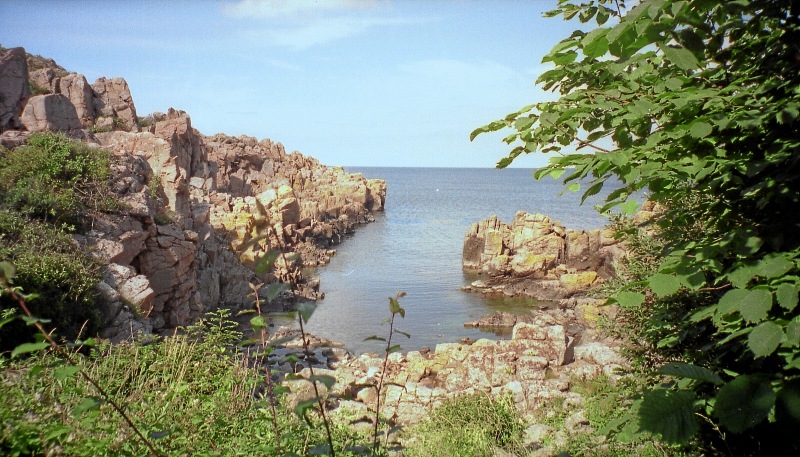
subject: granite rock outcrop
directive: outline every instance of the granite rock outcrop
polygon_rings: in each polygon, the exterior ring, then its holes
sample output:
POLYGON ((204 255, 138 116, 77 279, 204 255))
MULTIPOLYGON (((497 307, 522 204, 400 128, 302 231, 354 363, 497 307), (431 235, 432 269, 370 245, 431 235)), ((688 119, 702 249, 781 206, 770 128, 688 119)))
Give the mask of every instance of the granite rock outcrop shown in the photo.
POLYGON ((98 291, 101 301, 102 336, 118 342, 138 333, 166 332, 191 323, 207 312, 222 306, 236 311, 254 305, 253 287, 264 298, 263 288, 274 282, 289 283, 290 289, 270 304, 274 308, 286 307, 296 298, 316 299, 322 296, 317 278, 307 277, 303 267, 324 264, 334 252, 331 248, 358 225, 373 220, 373 213, 382 210, 386 194, 386 182, 344 172, 341 167, 328 167, 297 152, 287 153, 281 143, 244 136, 234 137, 221 134, 206 137, 192 127, 190 115, 175 109, 139 118, 128 85, 123 78, 100 78, 91 86, 81 74, 69 73, 49 59, 26 55, 22 48, 0 49, 0 88, 3 92, 1 142, 8 149, 23 144, 30 132, 57 131, 111 152, 112 177, 111 188, 123 208, 117 212, 92 214, 86 230, 75 237, 81 245, 108 264, 98 291), (272 251, 280 254, 269 271, 257 273, 255 266, 272 251), (39 94, 30 97, 32 85, 39 94))
POLYGON ((570 229, 544 215, 519 211, 510 225, 493 216, 471 225, 465 237, 462 256, 462 264, 465 271, 482 276, 487 279, 476 281, 465 289, 495 294, 531 296, 541 300, 556 300, 582 294, 604 280, 614 275, 614 262, 626 252, 611 229, 577 230, 570 229))
POLYGON ((28 68, 25 50, 19 47, 6 50, 0 49, 0 132, 21 127, 20 117, 26 101, 31 95, 30 87, 28 83, 28 68))
MULTIPOLYGON (((480 392, 496 396, 510 396, 523 414, 533 413, 542 403, 557 397, 580 403, 580 395, 570 390, 571 383, 577 379, 587 379, 603 374, 613 378, 626 363, 616 346, 595 342, 581 343, 567 333, 564 327, 546 316, 515 324, 510 339, 497 341, 480 339, 470 344, 440 343, 431 351, 414 351, 390 354, 384 372, 384 357, 366 354, 355 357, 325 345, 306 351, 306 363, 298 365, 288 362, 277 362, 278 371, 299 375, 284 382, 292 392, 289 401, 298 402, 314 397, 307 363, 316 364, 315 375, 329 375, 338 382, 322 394, 337 399, 329 404, 335 409, 349 412, 374 410, 378 393, 374 387, 383 374, 385 388, 381 393, 381 412, 402 425, 417 423, 426 417, 443 401, 454 396, 480 392)), ((282 360, 280 354, 274 359, 282 360)))

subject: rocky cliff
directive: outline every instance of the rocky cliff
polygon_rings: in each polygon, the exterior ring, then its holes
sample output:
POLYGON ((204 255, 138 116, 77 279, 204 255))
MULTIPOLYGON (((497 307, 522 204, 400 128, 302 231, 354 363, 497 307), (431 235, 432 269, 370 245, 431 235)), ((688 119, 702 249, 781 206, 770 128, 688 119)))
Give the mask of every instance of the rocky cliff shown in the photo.
POLYGON ((325 264, 333 253, 329 248, 357 225, 373 220, 372 213, 382 210, 386 194, 386 183, 326 166, 297 152, 287 153, 280 143, 248 137, 206 136, 194 129, 187 113, 173 109, 139 118, 127 82, 121 78, 100 78, 90 85, 83 75, 67 72, 50 60, 26 54, 23 48, 0 49, 0 142, 7 148, 17 147, 34 131, 57 131, 112 152, 113 190, 123 205, 122 211, 93 215, 89 230, 75 237, 79 243, 109 264, 98 290, 104 301, 101 311, 105 337, 120 341, 138 332, 163 331, 190 323, 207 311, 223 306, 236 310, 253 306, 252 283, 257 289, 278 281, 292 286, 282 303, 290 302, 294 296, 314 299, 320 296, 318 281, 304 276, 302 267, 325 264), (254 266, 270 252, 281 252, 272 270, 257 275, 254 266))
POLYGON ((467 289, 489 293, 530 296, 542 300, 556 300, 582 294, 600 282, 614 275, 614 260, 625 254, 624 250, 610 229, 582 230, 570 229, 544 215, 518 212, 510 226, 494 216, 471 225, 465 236, 462 259, 464 270, 484 276, 485 280, 477 280, 467 289))

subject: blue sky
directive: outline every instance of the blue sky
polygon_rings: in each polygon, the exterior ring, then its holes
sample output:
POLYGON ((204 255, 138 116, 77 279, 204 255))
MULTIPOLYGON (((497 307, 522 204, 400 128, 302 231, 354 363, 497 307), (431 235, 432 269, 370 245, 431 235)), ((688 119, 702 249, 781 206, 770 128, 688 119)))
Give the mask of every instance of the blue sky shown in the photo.
MULTIPOLYGON (((50 57, 69 70, 85 74, 91 83, 100 76, 123 76, 129 83, 139 116, 173 107, 190 113, 194 127, 208 135, 220 132, 232 135, 243 134, 282 142, 288 151, 297 150, 330 165, 492 167, 510 148, 500 141, 504 135, 483 136, 470 143, 469 132, 527 104, 554 97, 533 86, 537 76, 547 68, 539 62, 549 49, 579 25, 556 18, 544 19, 542 13, 554 7, 557 0, 507 1, 248 0, 234 1, 70 1, 0 0, 0 44, 6 47, 22 46, 32 53, 50 57)), ((518 158, 517 166, 536 167, 547 161, 539 154, 518 158)))

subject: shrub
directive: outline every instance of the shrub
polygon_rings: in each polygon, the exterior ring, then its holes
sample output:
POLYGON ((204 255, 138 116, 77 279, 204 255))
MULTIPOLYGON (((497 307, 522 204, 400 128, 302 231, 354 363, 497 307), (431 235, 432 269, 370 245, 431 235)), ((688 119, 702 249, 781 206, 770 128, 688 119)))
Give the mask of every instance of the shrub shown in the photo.
POLYGON ((456 397, 447 400, 434 410, 429 419, 412 430, 413 441, 409 445, 406 454, 410 456, 470 456, 475 457, 495 455, 496 447, 513 451, 520 447, 524 425, 512 400, 506 397, 495 399, 484 392, 456 397))
MULTIPOLYGON (((123 404, 131 418, 154 443, 161 456, 201 455, 278 455, 271 420, 272 412, 260 395, 263 372, 232 346, 233 341, 241 337, 232 327, 227 310, 221 310, 188 329, 186 334, 165 338, 157 344, 142 342, 95 348, 88 357, 76 356, 81 367, 95 379, 99 379, 117 403, 123 404)), ((0 372, 3 393, 0 397, 0 455, 147 455, 147 449, 108 404, 89 397, 95 393, 81 376, 66 377, 52 355, 43 355, 39 360, 29 359, 0 372)), ((307 455, 327 440, 322 425, 315 421, 310 428, 281 401, 277 412, 283 455, 307 455)), ((357 443, 359 438, 345 425, 333 425, 334 440, 342 446, 357 443)), ((354 455, 346 451, 336 455, 354 455)))
POLYGON ((25 145, 0 154, 0 203, 5 207, 36 218, 76 223, 80 221, 79 213, 89 210, 108 211, 116 208, 116 201, 109 196, 108 181, 111 177, 109 153, 69 139, 62 134, 47 132, 32 134, 25 145))
MULTIPOLYGON (((52 320, 60 336, 72 339, 84 328, 84 333, 91 334, 97 330, 99 317, 96 309, 94 288, 100 277, 100 263, 77 247, 71 236, 51 225, 0 209, 0 260, 12 261, 18 271, 13 284, 21 288, 25 293, 36 294, 29 299, 29 307, 34 316, 52 320)), ((34 328, 25 326, 20 322, 14 322, 0 329, 0 351, 8 350, 17 344, 30 338, 34 328)), ((0 310, 10 309, 17 306, 9 296, 1 295, 0 300, 0 310)))

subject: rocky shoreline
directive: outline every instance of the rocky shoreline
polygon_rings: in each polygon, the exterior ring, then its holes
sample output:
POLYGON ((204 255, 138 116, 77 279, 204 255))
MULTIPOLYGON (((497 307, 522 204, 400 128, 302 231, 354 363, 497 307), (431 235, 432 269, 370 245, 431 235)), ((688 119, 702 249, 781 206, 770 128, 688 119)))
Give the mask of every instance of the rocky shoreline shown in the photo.
POLYGON ((188 113, 173 109, 139 118, 126 80, 101 78, 91 85, 82 74, 68 72, 52 60, 28 55, 23 48, 0 50, 0 144, 10 149, 22 144, 32 132, 55 131, 112 153, 112 189, 124 208, 117 212, 92 214, 86 231, 74 237, 78 244, 108 264, 100 287, 102 337, 120 341, 141 333, 170 333, 174 328, 190 324, 209 311, 222 307, 235 311, 254 307, 253 283, 262 299, 267 296, 265 287, 278 282, 290 285, 290 291, 272 302, 269 308, 278 310, 290 305, 294 298, 315 299, 322 297, 317 278, 305 276, 303 268, 325 264, 335 252, 331 248, 358 225, 372 221, 374 212, 382 211, 386 193, 386 182, 344 172, 341 167, 328 167, 298 152, 287 153, 281 143, 244 136, 204 135, 193 128, 188 113), (256 273, 256 266, 271 250, 280 252, 271 271, 256 273))
MULTIPOLYGON (((477 292, 491 296, 531 297, 543 301, 558 301, 573 298, 584 298, 589 291, 615 275, 615 263, 626 254, 625 245, 616 238, 613 230, 609 227, 591 230, 572 230, 544 215, 519 211, 510 225, 493 216, 472 224, 465 236, 462 254, 462 265, 465 272, 480 277, 462 289, 468 292, 477 292)), ((634 222, 643 223, 652 218, 656 210, 650 202, 645 202, 640 212, 635 215, 634 222)))
POLYGON ((271 341, 281 342, 271 356, 272 378, 290 389, 289 404, 294 405, 316 397, 310 380, 326 377, 337 380, 330 388, 317 383, 331 417, 352 422, 354 417, 372 417, 379 393, 374 387, 382 375, 385 388, 380 394, 382 414, 402 427, 408 427, 423 421, 439 405, 447 399, 466 394, 483 393, 493 396, 509 396, 529 423, 524 444, 538 455, 553 455, 550 448, 542 443, 567 439, 570 434, 584 431, 588 423, 582 410, 583 396, 572 389, 575 383, 602 375, 615 380, 627 366, 618 342, 604 338, 595 331, 594 324, 599 313, 598 300, 566 300, 559 307, 524 316, 505 314, 489 316, 479 324, 511 326, 511 338, 502 340, 480 339, 476 341, 437 344, 434 349, 389 353, 384 373, 384 356, 375 354, 355 355, 333 342, 309 336, 308 350, 304 350, 299 330, 282 327, 273 332, 271 341), (575 411, 567 422, 567 428, 557 430, 536 422, 542 406, 559 398, 575 411), (287 358, 287 354, 296 354, 299 359, 287 358))
MULTIPOLYGON (((204 135, 193 128, 188 113, 173 109, 139 118, 127 84, 122 78, 100 79, 90 85, 83 75, 68 72, 50 60, 27 55, 22 47, 0 51, 0 141, 5 148, 18 147, 34 131, 57 131, 112 153, 113 191, 123 206, 118 212, 92 214, 87 229, 73 239, 108 265, 98 291, 101 297, 102 337, 117 343, 145 333, 169 334, 219 307, 237 311, 252 308, 257 295, 263 303, 271 284, 286 283, 292 287, 263 309, 280 310, 298 297, 314 300, 323 296, 317 279, 305 275, 303 268, 324 265, 336 251, 331 248, 358 225, 372 221, 385 203, 387 183, 327 166, 297 152, 287 153, 281 143, 244 136, 204 135), (273 270, 256 273, 259 262, 276 250, 273 270)), ((296 328, 272 329, 271 341, 276 347, 271 356, 275 379, 291 389, 290 401, 296 403, 312 397, 310 369, 338 380, 325 394, 330 411, 343 416, 368 415, 379 394, 371 386, 383 375, 386 388, 381 394, 384 414, 405 425, 417 423, 446 398, 473 392, 511 396, 522 413, 530 415, 544 402, 555 397, 579 406, 582 397, 569 389, 572 382, 603 374, 612 378, 625 363, 616 343, 595 333, 594 323, 601 312, 598 301, 586 298, 585 292, 613 274, 613 262, 624 250, 608 230, 572 231, 544 216, 519 212, 510 226, 493 217, 472 225, 464 240, 463 269, 483 277, 465 290, 551 300, 554 305, 527 315, 495 314, 465 325, 508 330, 512 338, 494 341, 485 339, 439 344, 433 349, 390 354, 384 374, 384 357, 369 353, 356 356, 334 342, 312 337, 307 350, 296 328), (299 353, 299 360, 286 355, 299 353)), ((533 426, 528 430, 533 447, 547 433, 570 433, 533 426)), ((587 422, 578 416, 573 422, 577 428, 587 422)))

